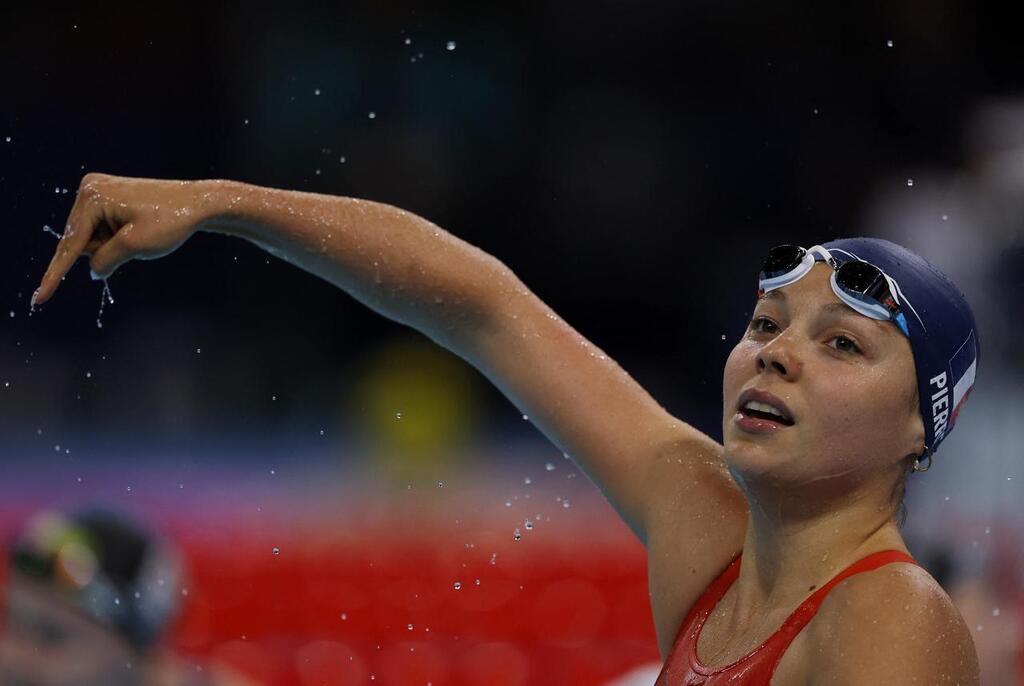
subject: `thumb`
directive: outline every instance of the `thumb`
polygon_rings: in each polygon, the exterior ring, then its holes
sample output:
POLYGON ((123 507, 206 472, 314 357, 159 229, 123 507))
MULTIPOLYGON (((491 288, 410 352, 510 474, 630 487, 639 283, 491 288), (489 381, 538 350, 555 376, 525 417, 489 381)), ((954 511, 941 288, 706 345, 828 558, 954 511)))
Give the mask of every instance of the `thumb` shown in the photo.
POLYGON ((126 234, 130 234, 133 227, 132 223, 127 223, 98 248, 93 252, 90 262, 91 275, 94 280, 109 278, 117 268, 134 257, 133 251, 125 240, 126 234))

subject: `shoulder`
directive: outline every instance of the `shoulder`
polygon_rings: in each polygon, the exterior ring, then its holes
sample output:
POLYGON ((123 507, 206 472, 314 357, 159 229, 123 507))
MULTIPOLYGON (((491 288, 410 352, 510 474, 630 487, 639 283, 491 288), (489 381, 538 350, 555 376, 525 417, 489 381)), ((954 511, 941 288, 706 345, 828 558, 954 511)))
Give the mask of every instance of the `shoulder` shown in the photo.
POLYGON ((836 586, 823 602, 815 621, 811 638, 814 644, 816 684, 854 685, 884 683, 957 684, 975 686, 979 683, 979 668, 975 647, 966 623, 948 595, 925 569, 909 563, 893 563, 871 571, 853 575, 836 586))

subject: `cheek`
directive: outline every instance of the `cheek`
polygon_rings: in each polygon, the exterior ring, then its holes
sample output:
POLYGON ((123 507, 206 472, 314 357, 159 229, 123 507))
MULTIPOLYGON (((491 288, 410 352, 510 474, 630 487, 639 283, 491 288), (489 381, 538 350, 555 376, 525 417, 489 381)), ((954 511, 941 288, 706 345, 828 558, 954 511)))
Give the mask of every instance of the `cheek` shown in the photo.
POLYGON ((732 350, 725 363, 723 374, 723 403, 727 406, 733 401, 748 378, 754 375, 756 369, 754 363, 757 353, 756 346, 747 341, 740 341, 732 350))
POLYGON ((895 396, 889 392, 880 371, 866 373, 863 368, 846 373, 834 370, 830 373, 805 378, 809 392, 808 399, 814 409, 816 430, 827 436, 837 445, 844 444, 871 447, 891 441, 893 428, 901 417, 894 410, 895 396))

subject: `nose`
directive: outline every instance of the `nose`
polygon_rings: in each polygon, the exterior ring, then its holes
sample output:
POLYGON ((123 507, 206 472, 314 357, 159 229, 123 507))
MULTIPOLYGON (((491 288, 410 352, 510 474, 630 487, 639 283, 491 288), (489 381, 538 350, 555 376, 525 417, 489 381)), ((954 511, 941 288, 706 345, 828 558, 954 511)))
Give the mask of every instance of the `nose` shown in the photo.
POLYGON ((791 343, 787 342, 782 336, 776 338, 763 348, 756 358, 757 372, 764 372, 768 370, 777 373, 787 380, 797 380, 802 370, 802 363, 793 352, 791 343))

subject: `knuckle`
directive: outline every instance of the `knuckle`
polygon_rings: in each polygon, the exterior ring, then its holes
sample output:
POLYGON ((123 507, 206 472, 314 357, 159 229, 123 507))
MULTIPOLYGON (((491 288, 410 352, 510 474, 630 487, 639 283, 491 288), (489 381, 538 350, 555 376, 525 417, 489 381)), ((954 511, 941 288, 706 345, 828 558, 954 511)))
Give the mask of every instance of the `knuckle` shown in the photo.
POLYGON ((93 199, 98 197, 100 193, 100 187, 105 182, 108 177, 107 175, 94 172, 90 172, 83 177, 80 183, 79 194, 85 195, 88 199, 93 199))

